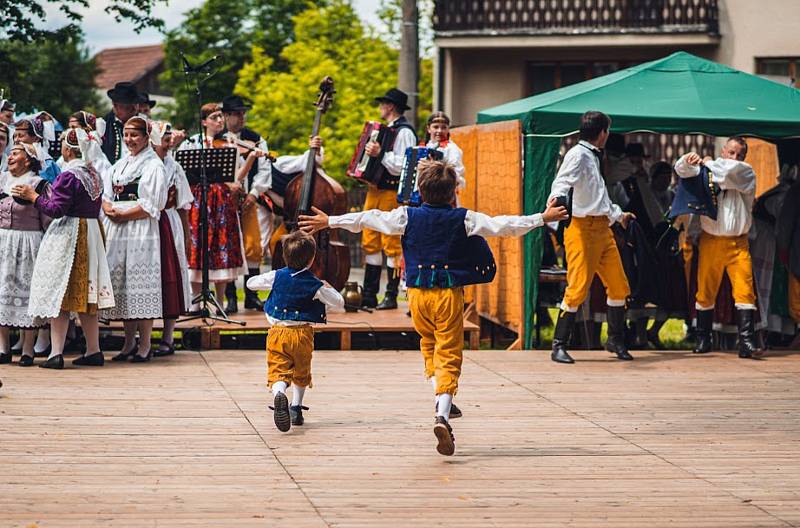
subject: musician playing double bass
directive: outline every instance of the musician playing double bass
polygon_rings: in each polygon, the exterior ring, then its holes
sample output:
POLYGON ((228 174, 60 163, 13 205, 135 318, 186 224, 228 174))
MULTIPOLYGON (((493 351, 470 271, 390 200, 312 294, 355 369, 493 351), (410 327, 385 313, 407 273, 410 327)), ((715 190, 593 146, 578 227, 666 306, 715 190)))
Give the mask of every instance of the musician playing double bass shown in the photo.
MULTIPOLYGON (((396 88, 392 88, 384 95, 375 99, 379 106, 381 119, 387 122, 389 138, 384 144, 384 150, 378 142, 369 142, 365 149, 366 154, 372 157, 381 157, 381 163, 386 170, 386 174, 377 185, 369 185, 363 209, 378 209, 384 211, 390 211, 398 206, 397 199, 397 190, 407 148, 417 144, 417 136, 412 126, 403 113, 411 108, 407 105, 408 95, 396 88)), ((365 228, 362 234, 362 245, 365 255, 365 273, 362 306, 379 310, 396 309, 400 277, 399 260, 402 250, 399 236, 387 235, 365 228), (388 281, 384 299, 379 305, 377 301, 382 265, 382 251, 387 257, 387 271, 388 281)))

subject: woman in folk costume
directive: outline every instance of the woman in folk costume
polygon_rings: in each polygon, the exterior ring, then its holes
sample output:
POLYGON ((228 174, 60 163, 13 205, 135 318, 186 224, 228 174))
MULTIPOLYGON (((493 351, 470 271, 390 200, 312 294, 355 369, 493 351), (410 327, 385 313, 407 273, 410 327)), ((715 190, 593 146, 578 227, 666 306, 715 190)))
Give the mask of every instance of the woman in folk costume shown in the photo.
MULTIPOLYGON (((86 146, 86 151, 82 156, 83 161, 91 164, 101 177, 113 167, 102 150, 102 138, 105 132, 106 126, 104 119, 98 118, 93 114, 85 111, 78 111, 71 115, 68 122, 68 128, 73 129, 81 129, 85 131, 87 136, 90 141, 86 146)), ((64 167, 67 163, 62 156, 57 162, 64 171, 64 167)))
POLYGON ((105 361, 99 343, 98 310, 114 307, 114 301, 103 235, 98 219, 102 203, 103 181, 93 166, 84 159, 95 143, 84 129, 67 129, 62 136, 62 155, 65 162, 64 169, 53 184, 49 197, 38 193, 30 184, 12 188, 12 196, 30 201, 39 212, 53 219, 43 238, 33 271, 28 314, 33 317, 50 320, 52 344, 50 356, 41 367, 61 369, 64 365, 63 353, 70 320, 70 313, 77 313, 86 339, 87 351, 73 361, 73 365, 102 366, 105 361))
MULTIPOLYGON (((457 193, 462 192, 466 188, 465 169, 463 162, 463 152, 450 138, 450 119, 444 112, 436 111, 431 114, 427 120, 425 146, 432 149, 436 149, 442 152, 443 156, 443 160, 453 167, 456 173, 457 181, 457 193)), ((457 194, 456 199, 458 203, 459 198, 457 194)))
POLYGON ((49 193, 49 184, 37 175, 41 167, 34 145, 19 143, 12 148, 9 158, 8 171, 0 173, 0 277, 4 279, 0 283, 0 363, 11 363, 9 336, 10 327, 22 328, 25 337, 20 366, 33 366, 35 327, 41 326, 41 322, 28 314, 28 308, 31 280, 37 253, 49 219, 30 203, 11 195, 13 187, 26 184, 38 189, 40 194, 49 193))
MULTIPOLYGON (((215 183, 208 186, 207 198, 209 281, 215 285, 217 301, 223 302, 226 284, 247 273, 242 235, 239 223, 238 202, 243 189, 241 183, 215 183)), ((188 257, 189 274, 194 294, 199 293, 202 276, 202 260, 200 234, 200 217, 201 190, 200 185, 193 185, 191 189, 195 199, 189 212, 190 240, 190 249, 188 257)), ((206 148, 213 148, 213 138, 224 130, 224 118, 220 104, 208 103, 201 108, 203 135, 197 134, 190 137, 180 146, 179 150, 206 148)))
POLYGON ((123 129, 123 139, 130 154, 114 164, 110 177, 104 178, 103 210, 105 214, 104 223, 107 239, 107 254, 116 306, 102 312, 107 319, 124 321, 125 341, 122 351, 111 359, 115 361, 145 362, 151 359, 151 339, 153 320, 162 317, 161 254, 159 227, 160 214, 167 202, 167 180, 164 165, 151 146, 151 142, 159 144, 158 130, 153 128, 151 122, 145 116, 135 116, 126 122, 123 129), (138 329, 140 340, 137 347, 135 337, 138 329))
POLYGON ((61 171, 48 152, 50 142, 55 141, 55 132, 54 127, 55 123, 52 117, 44 111, 39 113, 22 119, 15 123, 14 138, 14 143, 23 143, 30 144, 35 147, 37 154, 36 156, 42 166, 39 176, 51 184, 61 171))
POLYGON ((159 221, 161 240, 163 307, 163 331, 160 346, 153 354, 157 357, 174 354, 173 337, 177 317, 191 305, 191 293, 188 272, 187 252, 188 230, 188 213, 194 200, 185 172, 172 156, 170 149, 172 138, 171 124, 164 122, 157 122, 152 125, 159 128, 162 143, 152 146, 165 165, 168 191, 167 203, 159 221))

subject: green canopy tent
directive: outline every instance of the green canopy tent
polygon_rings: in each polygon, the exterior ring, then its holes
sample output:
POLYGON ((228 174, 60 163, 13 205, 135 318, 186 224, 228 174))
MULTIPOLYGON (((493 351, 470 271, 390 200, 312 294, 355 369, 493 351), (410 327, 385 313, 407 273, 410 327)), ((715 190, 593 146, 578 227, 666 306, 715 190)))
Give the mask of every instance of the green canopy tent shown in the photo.
MULTIPOLYGON (((542 211, 555 173, 562 138, 577 131, 581 115, 588 110, 601 110, 612 117, 612 132, 625 133, 638 131, 671 134, 706 134, 714 136, 745 135, 771 139, 800 137, 800 91, 684 52, 677 52, 667 57, 553 91, 486 109, 478 113, 477 124, 511 120, 521 120, 524 137, 524 210, 526 214, 542 211)), ((538 291, 538 278, 542 249, 542 232, 538 230, 525 236, 525 325, 524 346, 529 349, 533 343, 533 322, 538 291)))

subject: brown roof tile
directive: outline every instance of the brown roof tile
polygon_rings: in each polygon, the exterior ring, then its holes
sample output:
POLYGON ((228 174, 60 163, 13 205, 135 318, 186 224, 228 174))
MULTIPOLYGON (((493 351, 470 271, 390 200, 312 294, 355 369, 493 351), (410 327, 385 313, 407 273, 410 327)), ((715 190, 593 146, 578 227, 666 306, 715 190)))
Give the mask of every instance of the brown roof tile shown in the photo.
POLYGON ((146 74, 159 66, 164 61, 164 53, 162 44, 157 45, 104 49, 95 56, 99 71, 95 80, 96 86, 101 89, 111 89, 117 82, 126 81, 136 82, 146 74))

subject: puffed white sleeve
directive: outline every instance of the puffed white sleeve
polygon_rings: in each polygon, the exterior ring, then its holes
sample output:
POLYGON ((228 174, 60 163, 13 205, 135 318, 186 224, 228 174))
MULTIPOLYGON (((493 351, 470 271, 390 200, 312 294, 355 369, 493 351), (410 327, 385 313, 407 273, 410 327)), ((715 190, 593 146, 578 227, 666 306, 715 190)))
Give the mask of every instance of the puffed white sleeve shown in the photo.
MULTIPOLYGON (((270 189, 272 184, 272 165, 267 157, 261 157, 256 160, 257 166, 257 171, 254 176, 252 185, 249 194, 256 196, 256 197, 270 189)), ((268 151, 267 143, 262 139, 257 146, 260 150, 268 151)))
POLYGON ((108 202, 114 202, 114 197, 112 180, 114 171, 112 166, 106 173, 101 173, 101 177, 103 185, 103 201, 108 202))
POLYGON ((381 162, 391 174, 396 176, 401 173, 405 157, 406 149, 415 145, 416 141, 415 135, 409 128, 403 127, 398 131, 392 151, 385 152, 381 162))
POLYGON ((551 186, 551 192, 548 199, 561 196, 566 196, 571 187, 576 187, 580 179, 582 169, 581 166, 581 157, 576 154, 574 150, 570 150, 565 156, 557 174, 551 186))
POLYGON ((248 289, 262 291, 271 290, 273 285, 276 273, 276 269, 271 271, 254 276, 248 279, 246 284, 248 289))
POLYGON ((530 215, 504 215, 492 217, 483 213, 468 210, 465 217, 464 223, 467 236, 477 235, 486 237, 505 236, 521 236, 536 228, 540 227, 544 225, 542 214, 538 213, 530 215))
POLYGON ((454 167, 456 173, 457 183, 457 188, 462 189, 466 188, 465 169, 463 162, 463 152, 454 142, 449 142, 445 151, 445 160, 454 167))
POLYGON ((345 312, 344 305, 345 304, 343 296, 336 290, 332 287, 324 285, 317 290, 314 298, 326 305, 327 310, 333 313, 341 313, 345 312))
POLYGON ((176 209, 183 210, 191 209, 191 206, 194 201, 194 196, 192 193, 187 177, 183 168, 176 162, 175 182, 176 192, 176 209))
POLYGON ((329 226, 332 228, 339 228, 356 233, 365 228, 371 229, 389 235, 402 235, 405 231, 408 219, 406 207, 402 206, 391 211, 383 211, 376 209, 353 213, 349 213, 342 215, 329 217, 329 226))
POLYGON ((690 165, 686 161, 687 155, 683 155, 675 164, 674 169, 676 173, 679 177, 683 178, 687 178, 696 177, 699 173, 700 169, 699 166, 690 165))
POLYGON ((138 187, 138 198, 137 202, 140 207, 154 219, 159 219, 161 210, 163 210, 166 204, 168 196, 167 178, 165 166, 160 159, 154 159, 144 165, 138 187))
POLYGON ((728 159, 719 158, 715 160, 706 162, 705 166, 711 171, 712 181, 717 184, 724 190, 733 190, 745 194, 754 192, 755 188, 755 174, 751 165, 741 161, 728 159))

